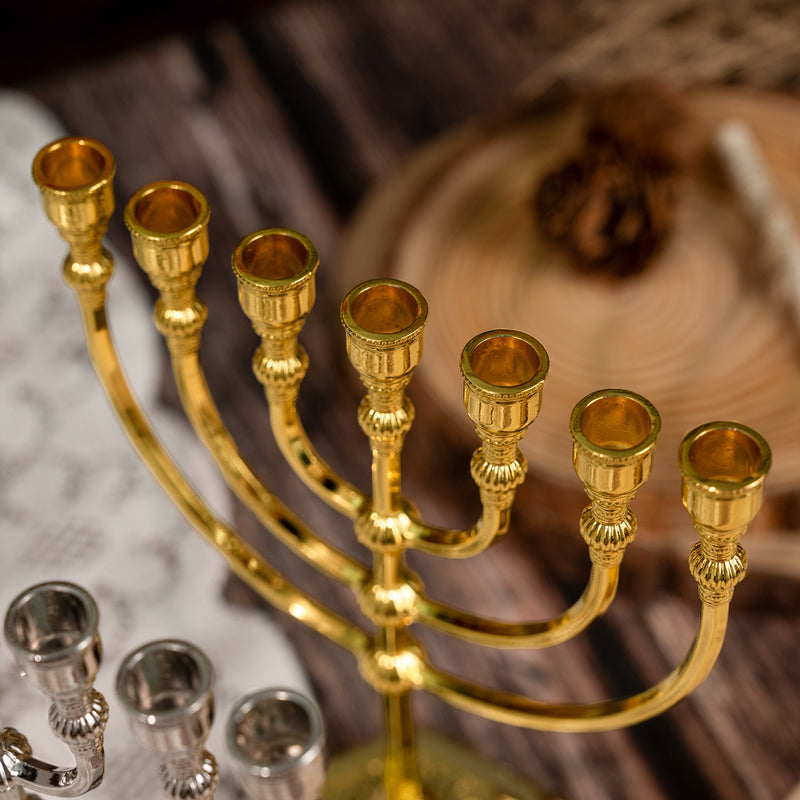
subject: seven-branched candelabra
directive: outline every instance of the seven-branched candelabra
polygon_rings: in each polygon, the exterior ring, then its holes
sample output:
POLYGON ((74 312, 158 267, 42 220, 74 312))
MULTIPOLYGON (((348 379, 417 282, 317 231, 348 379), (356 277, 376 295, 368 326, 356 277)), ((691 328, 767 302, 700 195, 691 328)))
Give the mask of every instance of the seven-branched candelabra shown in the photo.
POLYGON ((348 293, 340 307, 349 356, 367 390, 357 415, 372 450, 372 486, 369 494, 342 480, 314 450, 297 415, 296 400, 309 361, 297 338, 314 301, 315 246, 304 236, 286 229, 267 229, 245 236, 232 255, 241 305, 261 340, 252 366, 267 395, 273 431, 285 457, 303 481, 334 509, 353 520, 356 537, 372 554, 371 569, 316 535, 266 488, 245 462, 219 416, 197 359, 206 310, 193 291, 208 251, 208 205, 200 191, 180 181, 150 184, 136 193, 124 210, 135 257, 159 292, 154 321, 167 342, 180 395, 193 426, 218 463, 230 487, 272 533, 325 574, 351 587, 374 630, 369 632, 319 604, 291 585, 204 504, 160 445, 126 384, 105 323, 105 293, 113 262, 101 242, 113 208, 114 159, 104 145, 86 138, 67 138, 45 147, 35 159, 34 172, 46 213, 70 247, 63 274, 80 301, 91 360, 135 447, 186 517, 226 557, 233 570, 268 601, 354 653, 363 676, 383 697, 386 720, 384 794, 391 800, 422 798, 425 793, 417 766, 409 697, 416 689, 431 692, 451 704, 498 721, 541 730, 594 731, 629 725, 659 714, 697 687, 710 672, 723 641, 730 598, 747 565, 739 540, 758 509, 771 453, 761 436, 743 425, 724 421, 702 425, 685 436, 679 451, 684 503, 701 538, 690 554, 690 569, 699 586, 702 609, 697 635, 683 662, 657 685, 630 697, 591 704, 549 704, 475 684, 433 666, 411 633, 412 624, 424 624, 475 643, 505 648, 543 648, 571 639, 605 611, 614 596, 623 552, 637 531, 629 503, 649 473, 661 420, 650 402, 632 392, 605 389, 580 400, 570 417, 575 469, 591 501, 581 516, 580 529, 593 564, 587 586, 575 604, 554 620, 507 622, 483 618, 432 600, 403 558, 409 547, 443 557, 474 557, 507 531, 514 492, 524 479, 527 465, 518 445, 538 413, 549 359, 541 344, 525 333, 501 329, 478 334, 463 348, 464 404, 481 442, 469 465, 483 504, 479 520, 468 530, 445 530, 425 524, 401 491, 400 452, 414 412, 404 391, 421 356, 427 302, 413 286, 391 279, 367 281, 348 293))

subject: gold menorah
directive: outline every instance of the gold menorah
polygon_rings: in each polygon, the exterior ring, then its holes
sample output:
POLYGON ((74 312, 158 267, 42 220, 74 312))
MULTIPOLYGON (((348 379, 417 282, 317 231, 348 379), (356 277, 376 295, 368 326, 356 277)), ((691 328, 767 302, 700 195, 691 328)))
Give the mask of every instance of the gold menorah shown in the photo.
MULTIPOLYGON (((357 415, 372 452, 372 492, 368 494, 339 478, 315 451, 300 422, 295 402, 309 361, 297 338, 313 305, 317 252, 307 237, 286 229, 265 229, 246 236, 232 254, 241 305, 261 340, 253 360, 254 373, 265 388, 273 431, 285 457, 303 481, 335 510, 353 520, 356 538, 373 554, 370 569, 316 535, 263 485, 240 455, 216 408, 197 358, 206 309, 194 289, 208 252, 208 203, 196 188, 181 182, 152 183, 135 193, 124 211, 136 259, 160 294, 155 307, 155 324, 166 339, 181 400, 195 430, 215 458, 229 486, 275 536, 326 575, 352 588, 374 631, 365 630, 299 591, 204 504, 159 443, 126 383, 106 325, 105 292, 114 264, 101 242, 113 210, 114 158, 104 145, 86 138, 65 138, 46 146, 32 166, 46 213, 70 248, 64 264, 65 279, 78 295, 90 356, 112 403, 134 446, 187 519, 224 555, 234 572, 270 603, 353 653, 363 676, 384 700, 386 739, 381 796, 394 800, 448 796, 441 787, 431 788, 418 768, 411 705, 413 691, 427 691, 452 705, 502 723, 547 731, 601 731, 631 725, 661 713, 695 689, 708 675, 722 646, 733 588, 745 575, 746 557, 738 541, 759 509, 771 455, 761 435, 735 422, 715 422, 697 427, 684 438, 679 451, 684 503, 700 536, 688 560, 702 603, 698 632, 682 663, 657 684, 633 696, 590 704, 551 704, 472 683, 431 665, 410 630, 419 623, 477 644, 501 648, 545 648, 573 638, 606 610, 615 595, 621 560, 638 527, 629 503, 650 472, 660 419, 652 404, 635 393, 613 389, 595 392, 579 402, 570 417, 575 469, 591 501, 580 518, 580 531, 589 548, 591 573, 582 596, 556 619, 510 623, 484 618, 433 601, 404 561, 408 548, 454 559, 477 555, 509 529, 512 500, 525 475, 527 462, 517 446, 538 413, 549 359, 542 345, 527 334, 509 330, 482 332, 466 344, 461 359, 465 406, 481 442, 469 465, 483 505, 479 521, 467 530, 447 530, 425 524, 401 491, 401 450, 415 413, 404 391, 420 358, 428 304, 416 288, 394 279, 368 281, 349 291, 340 307, 349 357, 367 390, 357 415)), ((361 798, 376 791, 361 775, 357 788, 327 789, 325 797, 361 798)))

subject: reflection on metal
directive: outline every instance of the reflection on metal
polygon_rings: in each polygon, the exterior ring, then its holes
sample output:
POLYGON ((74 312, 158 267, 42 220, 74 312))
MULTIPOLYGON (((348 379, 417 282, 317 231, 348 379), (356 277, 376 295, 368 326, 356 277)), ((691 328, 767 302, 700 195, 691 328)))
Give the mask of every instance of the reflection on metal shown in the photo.
MULTIPOLYGON (((410 703, 414 690, 429 691, 455 706, 509 724, 551 731, 599 731, 630 725, 661 713, 697 687, 709 673, 722 646, 732 592, 745 573, 745 556, 737 541, 759 508, 771 452, 759 434, 737 423, 712 423, 690 433, 681 445, 680 462, 684 478, 683 499, 700 537, 689 561, 702 603, 699 629, 684 661, 659 683, 635 696, 586 705, 552 704, 470 683, 431 665, 409 629, 416 622, 476 643, 507 648, 547 647, 575 636, 606 610, 614 595, 623 551, 637 531, 629 503, 649 474, 660 421, 651 403, 634 393, 614 389, 593 393, 576 405, 570 421, 576 471, 591 501, 579 521, 593 567, 584 595, 558 618, 541 621, 500 622, 448 607, 428 597, 420 581, 406 566, 405 551, 414 548, 446 558, 475 556, 508 530, 514 493, 524 478, 527 462, 517 446, 538 413, 549 361, 543 346, 525 333, 497 329, 475 336, 463 349, 464 404, 481 442, 470 464, 483 506, 479 520, 467 530, 445 530, 426 525, 401 492, 401 449, 415 412, 404 391, 420 358, 428 304, 416 288, 395 279, 366 281, 347 294, 341 308, 348 354, 367 391, 357 415, 372 452, 372 486, 369 495, 339 478, 315 451, 300 422, 295 402, 309 361, 297 338, 314 301, 315 246, 304 236, 286 229, 266 229, 246 236, 232 255, 241 305, 261 340, 252 366, 267 395, 274 434, 290 466, 327 504, 353 520, 356 538, 373 554, 371 568, 330 546, 269 492, 244 461, 218 415, 197 358, 206 309, 193 290, 208 252, 206 199, 193 187, 179 182, 152 183, 135 194, 124 211, 137 260, 159 292, 154 318, 168 345, 180 394, 188 416, 233 490, 271 532, 324 573, 352 588, 376 632, 370 633, 314 601, 283 578, 229 526, 214 516, 160 445, 127 386, 108 333, 104 296, 113 262, 101 243, 113 208, 113 157, 103 145, 85 138, 67 138, 45 147, 35 159, 34 172, 46 213, 70 247, 63 270, 81 305, 91 359, 133 444, 188 520, 226 557, 232 569, 268 601, 354 653, 362 675, 383 698, 386 720, 381 792, 389 800, 412 800, 432 794, 418 759, 410 703)), ((329 796, 370 797, 360 790, 329 796)), ((516 795, 497 788, 494 797, 516 795)))

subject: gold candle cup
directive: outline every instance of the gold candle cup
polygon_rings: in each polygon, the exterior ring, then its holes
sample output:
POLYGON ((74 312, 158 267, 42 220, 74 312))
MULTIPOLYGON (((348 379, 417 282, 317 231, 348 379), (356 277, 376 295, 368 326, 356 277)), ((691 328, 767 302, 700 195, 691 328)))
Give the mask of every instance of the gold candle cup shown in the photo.
POLYGON ((764 480, 771 464, 771 451, 762 436, 746 426, 731 422, 712 422, 698 427, 685 436, 679 448, 678 458, 683 477, 683 503, 697 524, 719 531, 733 531, 749 525, 761 506, 764 480))
POLYGON ((346 294, 341 307, 341 320, 346 332, 347 350, 351 362, 364 380, 381 381, 408 377, 420 361, 423 347, 423 333, 428 311, 427 302, 416 288, 402 281, 391 279, 365 281, 346 294))
POLYGON ((125 209, 125 223, 131 234, 134 256, 153 284, 160 290, 170 290, 182 287, 187 276, 193 283, 198 278, 200 268, 207 258, 209 246, 207 228, 209 217, 208 203, 202 193, 190 184, 176 181, 163 181, 150 184, 142 188, 131 197, 125 209))
POLYGON ((104 230, 114 210, 113 178, 115 173, 115 161, 109 150, 101 143, 86 137, 66 137, 52 143, 38 152, 33 164, 33 178, 40 190, 45 214, 65 237, 79 235, 99 226, 104 230))
POLYGON ((494 330, 479 334, 471 339, 462 351, 461 368, 464 384, 464 403, 468 414, 475 424, 498 433, 511 433, 524 430, 537 418, 541 405, 541 393, 549 368, 549 357, 541 343, 527 334, 510 330, 494 330))
POLYGON ((252 233, 240 241, 233 253, 232 264, 238 283, 240 304, 258 334, 264 336, 274 329, 288 329, 296 333, 313 306, 315 298, 315 273, 319 263, 318 253, 312 242, 303 235, 285 228, 271 228, 252 233))
POLYGON ((640 487, 650 474, 655 445, 661 427, 660 416, 651 403, 636 393, 608 388, 589 394, 576 404, 570 419, 570 430, 573 440, 573 462, 576 473, 587 488, 599 494, 614 496, 630 495, 640 487))

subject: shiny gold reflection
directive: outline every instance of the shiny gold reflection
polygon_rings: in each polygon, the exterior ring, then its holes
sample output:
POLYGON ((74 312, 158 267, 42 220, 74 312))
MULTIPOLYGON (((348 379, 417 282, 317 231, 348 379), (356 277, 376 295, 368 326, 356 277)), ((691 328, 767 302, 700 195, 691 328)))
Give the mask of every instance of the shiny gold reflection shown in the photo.
POLYGON ((198 199, 188 191, 176 186, 160 186, 145 194, 134 204, 133 215, 136 223, 148 232, 158 234, 174 234, 189 228, 196 223, 201 209, 198 199))
POLYGON ((499 335, 486 339, 475 347, 470 358, 470 365, 477 378, 488 384, 501 387, 510 387, 519 386, 532 380, 540 366, 539 356, 531 345, 515 336, 507 335, 499 335))
POLYGON ((732 428, 719 428, 704 432, 691 445, 689 451, 689 462, 701 480, 731 482, 745 482, 757 475, 762 465, 762 454, 756 442, 743 431, 732 428))
POLYGON ((580 418, 580 426, 585 437, 593 444, 598 447, 611 450, 625 450, 633 448, 642 443, 653 431, 653 422, 647 409, 631 397, 610 395, 598 398, 584 409, 580 418))
POLYGON ((350 311, 353 320, 359 327, 373 334, 389 334, 398 333, 412 325, 420 316, 420 306, 412 294, 404 288, 389 284, 378 284, 367 288, 353 298, 350 311))

